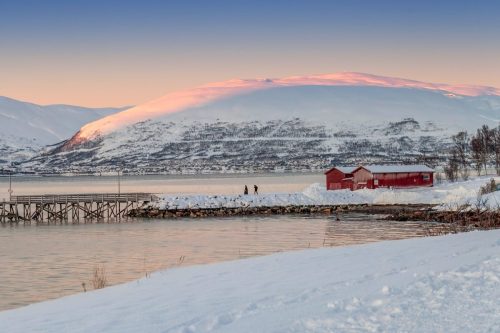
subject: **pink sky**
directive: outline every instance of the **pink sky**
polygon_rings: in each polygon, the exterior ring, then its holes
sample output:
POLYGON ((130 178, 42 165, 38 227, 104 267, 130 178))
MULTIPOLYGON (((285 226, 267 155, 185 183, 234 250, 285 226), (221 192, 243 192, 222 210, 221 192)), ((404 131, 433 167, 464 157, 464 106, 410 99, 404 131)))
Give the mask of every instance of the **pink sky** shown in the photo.
POLYGON ((243 1, 225 0, 203 1, 101 1, 93 0, 66 2, 47 0, 43 1, 3 1, 0 5, 0 95, 41 104, 65 103, 92 107, 107 106, 140 105, 165 94, 202 85, 208 82, 226 81, 233 78, 284 77, 343 72, 359 72, 431 82, 443 82, 455 85, 466 84, 500 87, 499 1, 491 0, 474 1, 428 0, 411 1, 391 0, 364 1, 298 0, 263 0, 243 1))

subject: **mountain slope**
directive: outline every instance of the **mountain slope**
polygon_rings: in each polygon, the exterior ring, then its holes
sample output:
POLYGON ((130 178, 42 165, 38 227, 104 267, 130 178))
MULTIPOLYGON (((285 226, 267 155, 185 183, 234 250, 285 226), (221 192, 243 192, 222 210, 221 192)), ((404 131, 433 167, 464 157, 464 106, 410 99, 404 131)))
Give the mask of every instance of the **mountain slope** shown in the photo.
POLYGON ((456 95, 469 96, 486 96, 491 95, 496 96, 500 95, 500 90, 496 88, 470 85, 456 85, 429 83, 406 79, 386 77, 360 73, 345 72, 341 73, 307 76, 297 76, 278 79, 261 79, 231 80, 212 83, 191 89, 171 93, 150 102, 129 109, 125 111, 86 125, 78 132, 81 140, 90 139, 98 135, 105 135, 126 126, 149 119, 157 119, 167 117, 174 113, 183 112, 188 109, 203 107, 225 99, 254 92, 278 88, 312 86, 355 86, 397 88, 410 88, 431 91, 447 92, 448 97, 452 98, 456 95))
POLYGON ((460 130, 472 131, 484 124, 496 126, 500 117, 500 98, 494 88, 448 87, 451 91, 442 90, 445 86, 398 79, 367 77, 367 83, 361 80, 364 76, 356 74, 356 83, 351 79, 345 81, 322 79, 298 78, 269 81, 233 81, 211 84, 203 87, 168 95, 155 101, 115 114, 84 126, 73 138, 50 153, 23 165, 27 168, 39 172, 94 171, 98 172, 114 170, 119 167, 134 172, 156 172, 179 173, 209 172, 295 171, 320 170, 333 163, 386 162, 414 161, 423 157, 432 157, 434 161, 418 161, 437 163, 448 146, 450 136, 460 130), (468 94, 456 94, 457 89, 468 94))
POLYGON ((127 108, 89 108, 67 105, 51 105, 43 106, 0 96, 0 135, 4 137, 21 137, 26 139, 35 141, 42 145, 53 144, 69 138, 82 126, 88 123, 117 112, 122 111, 127 108))
POLYGON ((89 108, 67 105, 51 105, 43 106, 20 101, 5 97, 0 96, 0 166, 8 165, 12 162, 22 161, 32 157, 45 146, 55 144, 70 138, 83 125, 101 118, 126 109, 127 108, 89 108))

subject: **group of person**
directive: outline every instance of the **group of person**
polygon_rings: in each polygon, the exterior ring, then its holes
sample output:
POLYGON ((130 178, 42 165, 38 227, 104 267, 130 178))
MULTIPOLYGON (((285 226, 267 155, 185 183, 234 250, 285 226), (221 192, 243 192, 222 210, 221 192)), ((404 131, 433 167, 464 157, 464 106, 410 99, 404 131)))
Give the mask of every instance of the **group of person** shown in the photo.
MULTIPOLYGON (((257 195, 258 193, 258 187, 257 185, 253 185, 254 187, 254 195, 257 195)), ((244 195, 248 195, 248 189, 247 185, 245 185, 244 190, 244 195)))

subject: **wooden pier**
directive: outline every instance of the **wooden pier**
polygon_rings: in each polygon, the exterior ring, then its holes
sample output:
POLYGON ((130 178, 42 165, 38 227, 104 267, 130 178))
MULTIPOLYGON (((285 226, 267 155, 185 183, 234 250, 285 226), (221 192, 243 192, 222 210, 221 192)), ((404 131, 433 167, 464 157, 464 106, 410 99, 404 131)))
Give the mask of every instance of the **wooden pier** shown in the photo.
POLYGON ((39 222, 49 222, 66 221, 77 222, 82 221, 120 219, 126 217, 130 210, 137 208, 144 203, 149 202, 155 199, 155 195, 147 193, 98 194, 94 193, 92 194, 73 194, 51 195, 30 195, 12 196, 9 201, 0 202, 0 223, 39 222))

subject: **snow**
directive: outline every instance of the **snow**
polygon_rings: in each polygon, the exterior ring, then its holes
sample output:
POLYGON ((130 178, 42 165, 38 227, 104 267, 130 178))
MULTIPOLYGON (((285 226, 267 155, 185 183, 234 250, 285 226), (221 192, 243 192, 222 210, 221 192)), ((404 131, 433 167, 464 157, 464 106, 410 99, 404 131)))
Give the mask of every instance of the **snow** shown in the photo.
POLYGON ((434 172, 434 170, 424 165, 362 165, 363 168, 373 173, 401 173, 422 172, 434 172))
POLYGON ((352 172, 359 167, 355 166, 337 166, 332 168, 326 172, 325 173, 325 174, 334 169, 336 169, 340 171, 345 174, 353 173, 352 172))
POLYGON ((5 165, 10 166, 12 162, 24 161, 45 152, 44 146, 55 144, 72 137, 79 128, 83 125, 108 115, 124 110, 124 108, 89 108, 67 105, 51 105, 43 106, 0 96, 0 169, 5 165))
POLYGON ((14 155, 32 157, 32 150, 75 136, 60 152, 48 155, 40 154, 34 159, 19 165, 20 171, 42 173, 77 172, 111 172, 118 164, 134 173, 144 172, 205 173, 278 171, 281 167, 292 171, 319 171, 330 160, 342 160, 345 164, 364 163, 387 163, 413 158, 425 151, 444 151, 452 136, 461 130, 473 131, 485 124, 494 127, 500 118, 500 98, 498 89, 473 86, 453 86, 357 73, 330 74, 272 79, 233 80, 208 84, 200 87, 172 93, 150 102, 116 113, 61 105, 41 106, 0 98, 0 129, 16 143, 20 133, 39 146, 19 152, 11 147, 4 149, 0 143, 0 152, 7 156, 14 155), (92 138, 97 139, 90 145, 81 144, 92 138))
POLYGON ((327 75, 322 79, 316 79, 238 80, 213 84, 170 94, 159 99, 98 120, 83 127, 64 150, 70 151, 69 157, 63 153, 52 155, 50 159, 39 158, 34 165, 24 164, 28 171, 45 172, 57 172, 71 160, 71 166, 85 172, 113 171, 118 163, 134 172, 141 172, 153 165, 162 171, 196 173, 250 172, 267 172, 286 167, 291 171, 319 171, 332 160, 349 165, 360 163, 391 163, 414 158, 425 152, 447 151, 451 136, 462 130, 473 132, 485 124, 495 128, 500 118, 500 95, 487 95, 450 97, 448 91, 401 84, 386 84, 390 79, 373 80, 372 76, 363 81, 361 76, 343 76, 327 75), (80 144, 96 138, 91 146, 80 144))
MULTIPOLYGON (((150 119, 158 119, 191 110, 203 109, 195 115, 199 117, 219 117, 224 120, 245 115, 249 118, 253 112, 256 120, 263 116, 268 120, 270 108, 286 102, 286 96, 276 96, 268 102, 264 108, 251 108, 251 104, 255 97, 249 99, 244 97, 245 105, 226 105, 223 101, 234 99, 238 100, 238 96, 258 96, 262 100, 266 93, 274 90, 285 91, 297 96, 296 90, 286 88, 300 88, 307 93, 309 87, 338 87, 342 88, 355 87, 381 87, 388 91, 423 91, 433 93, 442 98, 441 105, 444 100, 447 107, 432 105, 436 103, 435 98, 422 99, 417 104, 412 115, 416 115, 426 109, 438 118, 443 111, 452 112, 457 118, 464 112, 470 111, 469 101, 480 100, 483 107, 485 97, 498 97, 500 92, 498 88, 462 85, 457 86, 424 82, 359 73, 346 72, 318 75, 289 77, 276 79, 251 79, 241 80, 237 79, 211 83, 195 88, 170 93, 160 98, 107 117, 86 125, 79 132, 81 138, 91 139, 98 135, 105 135, 133 124, 150 119), (453 93, 450 97, 450 92, 462 95, 463 99, 457 99, 453 93), (223 110, 229 106, 230 110, 223 110), (464 109, 461 104, 468 107, 464 109)), ((357 95, 335 101, 335 95, 318 110, 326 114, 328 110, 335 110, 338 116, 347 114, 348 118, 336 117, 331 119, 350 119, 353 111, 383 115, 391 113, 391 109, 396 109, 401 116, 409 101, 401 103, 397 101, 383 102, 388 97, 381 93, 382 100, 365 104, 363 109, 355 107, 362 102, 363 96, 357 95)), ((281 107, 281 111, 287 112, 289 116, 293 116, 293 109, 299 107, 301 114, 319 106, 314 100, 304 103, 299 99, 293 98, 288 100, 292 107, 281 107)), ((490 118, 492 114, 481 114, 486 118, 490 118)), ((276 115, 277 109, 270 113, 276 115)), ((471 112, 477 119, 477 113, 471 112)), ((359 119, 367 120, 357 115, 359 119)), ((276 116, 274 119, 284 119, 276 116)), ((493 108, 491 103, 488 108, 493 108)))
MULTIPOLYGON (((476 200, 479 188, 490 181, 490 177, 479 177, 470 180, 452 183, 446 182, 430 187, 399 189, 389 189, 381 188, 373 190, 365 189, 355 191, 343 190, 327 191, 323 185, 316 183, 309 186, 301 192, 281 193, 263 193, 256 195, 179 195, 165 194, 159 196, 159 201, 150 204, 153 208, 167 209, 214 208, 263 207, 297 205, 332 205, 355 204, 435 204, 454 205, 459 201, 471 201, 476 200)), ((494 178, 499 182, 500 178, 494 178)))
POLYGON ((317 249, 283 253, 215 264, 177 268, 153 273, 150 277, 96 291, 78 294, 17 309, 0 312, 0 326, 4 332, 14 333, 35 332, 104 332, 108 333, 159 332, 369 332, 500 332, 500 230, 471 232, 461 234, 376 243, 358 246, 317 249))
MULTIPOLYGON (((73 136, 78 129, 85 124, 120 111, 124 110, 124 108, 89 108, 67 105, 50 105, 44 106, 20 101, 5 97, 0 96, 0 142, 7 141, 9 145, 15 144, 15 139, 21 139, 27 141, 34 141, 34 144, 43 145, 54 144, 73 136)), ((24 146, 23 141, 20 146, 24 146)))
POLYGON ((438 206, 434 209, 441 210, 449 211, 458 210, 477 210, 475 209, 484 210, 500 210, 500 192, 496 192, 480 195, 472 196, 467 196, 459 197, 454 200, 449 201, 438 206))

